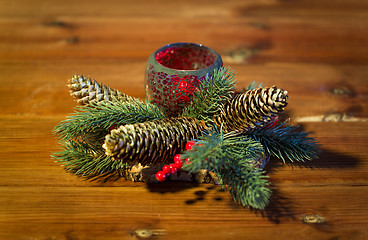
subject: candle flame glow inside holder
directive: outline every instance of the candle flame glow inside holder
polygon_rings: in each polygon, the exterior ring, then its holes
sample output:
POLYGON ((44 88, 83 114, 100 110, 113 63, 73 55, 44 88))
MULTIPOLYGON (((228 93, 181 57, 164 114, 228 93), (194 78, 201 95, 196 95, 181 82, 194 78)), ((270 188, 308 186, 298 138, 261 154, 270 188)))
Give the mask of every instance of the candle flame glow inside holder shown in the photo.
POLYGON ((200 87, 200 82, 207 77, 223 66, 222 60, 219 54, 213 50, 200 44, 190 43, 174 43, 165 46, 157 50, 150 55, 146 67, 145 79, 146 85, 146 94, 150 97, 150 101, 156 104, 164 110, 169 117, 174 117, 180 114, 185 106, 186 106, 192 101, 194 94, 200 87))

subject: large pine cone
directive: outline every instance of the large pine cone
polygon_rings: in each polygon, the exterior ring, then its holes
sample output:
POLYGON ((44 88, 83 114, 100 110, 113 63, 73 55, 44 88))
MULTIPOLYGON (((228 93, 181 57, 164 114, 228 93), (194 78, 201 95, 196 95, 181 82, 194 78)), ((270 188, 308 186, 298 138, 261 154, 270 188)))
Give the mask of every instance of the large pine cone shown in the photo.
POLYGON ((261 126, 269 121, 286 107, 288 97, 287 92, 282 89, 279 89, 274 86, 270 88, 258 88, 238 95, 224 103, 220 113, 215 119, 215 124, 218 126, 223 128, 224 132, 240 131, 259 126, 261 126))
POLYGON ((135 164, 140 163, 143 165, 152 164, 156 164, 160 162, 164 163, 171 159, 177 154, 184 150, 186 142, 199 137, 205 128, 205 124, 193 118, 184 118, 169 118, 141 123, 123 125, 118 128, 111 131, 111 134, 107 135, 103 146, 106 154, 127 163, 135 164))
POLYGON ((121 102, 130 102, 134 100, 134 98, 127 95, 111 88, 101 83, 101 85, 93 79, 89 77, 82 75, 74 75, 69 81, 68 86, 70 90, 70 95, 74 97, 78 103, 82 105, 104 101, 113 101, 116 99, 121 102))

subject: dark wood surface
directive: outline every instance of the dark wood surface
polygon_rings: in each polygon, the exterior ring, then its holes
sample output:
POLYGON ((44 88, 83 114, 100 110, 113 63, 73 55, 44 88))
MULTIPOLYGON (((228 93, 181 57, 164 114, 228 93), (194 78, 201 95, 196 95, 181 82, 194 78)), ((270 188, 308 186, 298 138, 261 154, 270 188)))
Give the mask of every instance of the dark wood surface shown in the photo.
POLYGON ((155 239, 319 239, 333 240, 368 239, 368 174, 368 30, 368 2, 359 0, 343 1, 299 0, 177 1, 52 1, 0 0, 0 239, 27 239, 31 240, 66 239, 138 239, 139 230, 153 230, 155 239), (68 115, 76 104, 69 95, 66 80, 75 74, 84 74, 133 96, 144 99, 144 69, 149 55, 159 47, 172 42, 196 42, 209 46, 220 53, 226 65, 236 70, 239 89, 254 81, 287 89, 290 96, 287 112, 295 124, 299 124, 323 145, 320 159, 305 165, 283 164, 274 159, 266 168, 273 188, 272 202, 264 212, 252 211, 234 203, 228 193, 211 184, 169 182, 151 185, 121 180, 107 182, 89 181, 66 172, 51 159, 50 154, 57 149, 57 142, 50 130, 68 115))

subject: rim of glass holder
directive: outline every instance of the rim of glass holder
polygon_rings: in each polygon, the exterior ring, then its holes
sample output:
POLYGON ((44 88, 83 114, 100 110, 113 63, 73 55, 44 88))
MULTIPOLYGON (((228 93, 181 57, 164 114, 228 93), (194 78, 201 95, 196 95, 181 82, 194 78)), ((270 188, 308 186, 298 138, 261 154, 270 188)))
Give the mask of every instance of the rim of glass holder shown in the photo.
POLYGON ((222 68, 223 64, 222 59, 219 53, 212 49, 202 44, 186 42, 177 42, 179 43, 174 43, 168 44, 158 49, 151 54, 149 58, 149 62, 154 62, 158 64, 155 66, 156 70, 159 70, 167 73, 171 75, 180 73, 182 75, 201 75, 212 74, 216 68, 217 69, 222 68), (214 55, 215 58, 212 64, 204 68, 194 69, 193 70, 189 69, 183 69, 171 68, 164 65, 159 62, 156 58, 157 55, 171 47, 189 47, 192 46, 200 49, 204 49, 208 52, 214 55))

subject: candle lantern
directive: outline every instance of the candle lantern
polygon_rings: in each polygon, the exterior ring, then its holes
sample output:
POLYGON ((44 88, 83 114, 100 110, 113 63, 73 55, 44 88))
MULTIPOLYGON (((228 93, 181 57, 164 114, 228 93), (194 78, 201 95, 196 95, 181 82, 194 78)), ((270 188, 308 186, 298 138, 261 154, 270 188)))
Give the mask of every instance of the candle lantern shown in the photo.
POLYGON ((151 101, 163 109, 169 117, 174 117, 180 114, 185 106, 189 104, 193 98, 194 92, 200 88, 200 82, 207 77, 223 66, 222 60, 219 54, 215 51, 207 47, 200 44, 190 43, 175 43, 164 46, 152 53, 149 58, 146 67, 145 77, 146 87, 146 92, 151 101))

